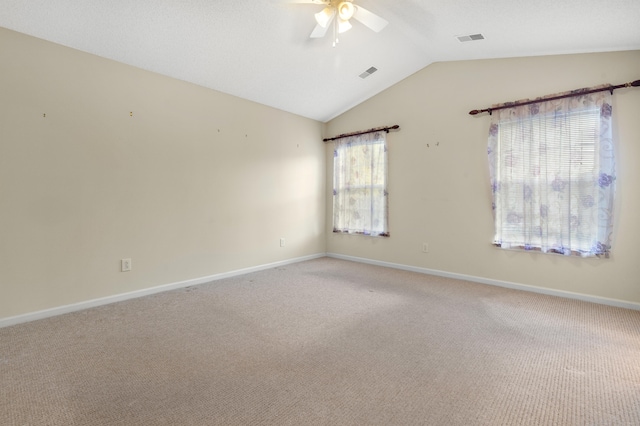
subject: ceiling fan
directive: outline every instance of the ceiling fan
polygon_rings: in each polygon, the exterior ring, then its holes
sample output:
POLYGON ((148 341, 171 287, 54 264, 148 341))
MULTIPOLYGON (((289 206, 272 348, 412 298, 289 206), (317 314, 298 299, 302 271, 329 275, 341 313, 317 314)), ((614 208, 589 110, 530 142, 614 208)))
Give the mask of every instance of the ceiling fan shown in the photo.
POLYGON ((353 3, 353 0, 297 0, 296 3, 324 4, 325 8, 314 15, 317 23, 310 35, 310 38, 323 38, 333 21, 334 38, 333 47, 339 42, 337 34, 343 33, 351 29, 353 25, 348 21, 352 18, 357 20, 375 32, 381 31, 389 22, 364 8, 353 3))

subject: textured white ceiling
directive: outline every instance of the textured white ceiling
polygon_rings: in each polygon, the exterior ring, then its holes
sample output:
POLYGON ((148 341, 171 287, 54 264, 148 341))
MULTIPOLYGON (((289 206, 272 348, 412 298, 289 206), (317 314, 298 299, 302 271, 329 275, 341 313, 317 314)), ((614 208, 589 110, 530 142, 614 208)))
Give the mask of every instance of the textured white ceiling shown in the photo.
POLYGON ((330 33, 323 39, 308 38, 315 24, 313 14, 322 9, 321 5, 291 3, 285 0, 0 0, 0 26, 104 57, 210 88, 324 122, 329 120, 433 62, 441 61, 640 49, 640 0, 403 0, 353 0, 358 4, 388 20, 390 24, 378 34, 352 19, 353 30, 341 35, 339 46, 332 48, 330 33), (460 43, 456 36, 483 33, 485 40, 460 43), (365 80, 357 76, 372 66, 379 69, 365 80))

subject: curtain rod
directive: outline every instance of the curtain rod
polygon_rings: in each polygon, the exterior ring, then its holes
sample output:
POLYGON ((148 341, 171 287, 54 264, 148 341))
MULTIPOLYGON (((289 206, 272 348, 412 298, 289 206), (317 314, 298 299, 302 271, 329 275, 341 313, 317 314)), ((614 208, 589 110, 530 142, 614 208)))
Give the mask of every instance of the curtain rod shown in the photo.
POLYGON ((395 130, 400 128, 399 125, 395 125, 388 127, 383 127, 373 128, 365 131, 361 131, 350 133, 342 134, 331 138, 327 138, 323 139, 323 142, 333 141, 334 140, 350 136, 355 136, 360 135, 382 131, 389 133, 390 130, 395 130))
POLYGON ((636 80, 632 82, 593 89, 583 91, 579 89, 567 94, 541 99, 519 102, 515 102, 500 106, 478 110, 473 110, 468 113, 471 115, 475 115, 480 113, 487 112, 491 115, 492 111, 502 109, 509 108, 543 102, 560 99, 581 95, 599 92, 602 91, 609 91, 613 94, 613 90, 625 87, 640 87, 640 80, 636 80))

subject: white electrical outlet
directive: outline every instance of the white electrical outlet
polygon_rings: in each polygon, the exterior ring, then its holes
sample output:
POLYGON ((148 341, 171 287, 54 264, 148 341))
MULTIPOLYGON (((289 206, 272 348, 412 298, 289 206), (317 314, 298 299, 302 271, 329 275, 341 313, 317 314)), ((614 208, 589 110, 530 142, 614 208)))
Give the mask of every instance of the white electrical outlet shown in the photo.
POLYGON ((422 248, 422 252, 424 253, 428 253, 429 249, 428 248, 428 243, 424 242, 423 243, 422 248))
POLYGON ((126 258, 128 259, 122 259, 121 262, 121 270, 122 272, 131 271, 132 267, 132 262, 131 258, 126 258))
POLYGON ((284 247, 286 242, 285 239, 286 238, 280 238, 280 247, 284 247))

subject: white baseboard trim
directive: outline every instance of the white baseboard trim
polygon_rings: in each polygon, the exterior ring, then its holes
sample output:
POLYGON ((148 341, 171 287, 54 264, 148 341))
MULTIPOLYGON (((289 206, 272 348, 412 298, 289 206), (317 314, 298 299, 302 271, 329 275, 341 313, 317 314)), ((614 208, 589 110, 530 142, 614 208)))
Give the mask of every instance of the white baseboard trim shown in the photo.
POLYGON ((420 273, 457 279, 508 288, 556 296, 623 308, 635 310, 640 310, 640 303, 632 302, 621 300, 565 291, 546 288, 510 282, 443 271, 394 263, 344 255, 335 253, 326 253, 328 257, 380 266, 420 273))
POLYGON ((6 318, 0 318, 0 328, 6 327, 19 324, 73 312, 104 305, 150 295, 218 280, 237 276, 259 271, 318 258, 325 257, 326 253, 319 253, 313 255, 305 256, 247 268, 212 275, 168 284, 153 287, 76 303, 6 318))
POLYGON ((640 303, 564 291, 474 276, 376 260, 333 253, 320 253, 312 255, 305 256, 207 276, 158 286, 76 303, 6 318, 0 318, 0 328, 51 317, 104 305, 200 284, 291 264, 323 257, 329 257, 426 274, 458 279, 485 284, 585 301, 640 311, 640 303))

